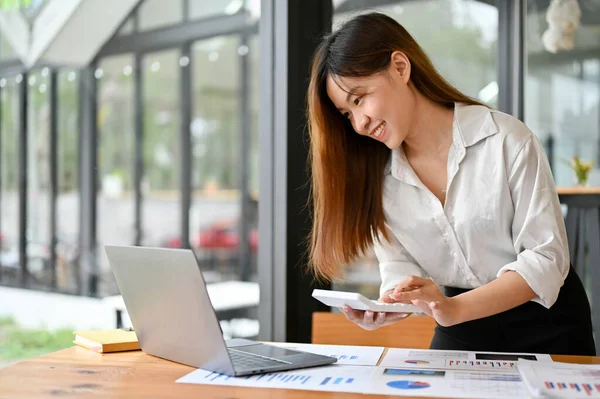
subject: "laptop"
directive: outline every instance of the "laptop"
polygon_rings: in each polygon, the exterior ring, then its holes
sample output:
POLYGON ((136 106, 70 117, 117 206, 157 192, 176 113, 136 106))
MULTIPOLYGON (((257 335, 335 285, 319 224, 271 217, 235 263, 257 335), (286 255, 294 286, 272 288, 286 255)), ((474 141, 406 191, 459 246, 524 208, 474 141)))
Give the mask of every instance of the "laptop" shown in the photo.
POLYGON ((104 248, 141 347, 145 353, 176 362, 231 376, 240 376, 325 365, 336 362, 335 358, 282 348, 245 339, 224 340, 218 319, 210 300, 199 264, 192 250, 108 245, 104 248))

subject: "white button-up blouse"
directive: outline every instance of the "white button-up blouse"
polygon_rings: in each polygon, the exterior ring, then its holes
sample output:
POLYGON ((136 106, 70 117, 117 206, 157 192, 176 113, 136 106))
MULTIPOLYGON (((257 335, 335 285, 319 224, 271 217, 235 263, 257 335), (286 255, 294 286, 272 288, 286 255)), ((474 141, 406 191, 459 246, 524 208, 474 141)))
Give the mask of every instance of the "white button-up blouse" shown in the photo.
POLYGON ((443 208, 440 201, 420 180, 410 166, 402 148, 393 150, 385 170, 383 204, 386 222, 391 238, 389 242, 383 239, 375 244, 374 251, 378 260, 382 281, 380 292, 391 289, 407 276, 430 277, 438 285, 466 288, 476 288, 493 280, 507 271, 517 271, 538 296, 533 300, 548 308, 555 302, 570 266, 569 253, 564 222, 553 178, 546 155, 537 137, 519 120, 509 115, 480 106, 456 104, 454 113, 453 142, 448 155, 446 200, 443 208))

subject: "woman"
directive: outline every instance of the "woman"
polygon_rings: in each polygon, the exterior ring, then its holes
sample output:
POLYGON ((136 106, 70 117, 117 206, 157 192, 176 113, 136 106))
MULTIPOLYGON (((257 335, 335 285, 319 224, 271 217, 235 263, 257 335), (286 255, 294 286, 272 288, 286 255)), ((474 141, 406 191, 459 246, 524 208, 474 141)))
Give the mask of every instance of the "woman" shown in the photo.
MULTIPOLYGON (((438 73, 424 52, 404 28, 391 18, 377 13, 356 16, 322 41, 314 56, 308 98, 308 112, 310 126, 314 221, 310 243, 311 269, 318 278, 331 279, 341 277, 344 266, 373 247, 379 263, 382 280, 380 301, 413 302, 438 322, 430 348, 586 355, 595 355, 589 303, 579 278, 571 268, 563 218, 548 161, 536 136, 520 120, 485 107, 451 86, 438 73)), ((347 318, 368 330, 397 322, 407 314, 366 312, 344 308, 347 318)))

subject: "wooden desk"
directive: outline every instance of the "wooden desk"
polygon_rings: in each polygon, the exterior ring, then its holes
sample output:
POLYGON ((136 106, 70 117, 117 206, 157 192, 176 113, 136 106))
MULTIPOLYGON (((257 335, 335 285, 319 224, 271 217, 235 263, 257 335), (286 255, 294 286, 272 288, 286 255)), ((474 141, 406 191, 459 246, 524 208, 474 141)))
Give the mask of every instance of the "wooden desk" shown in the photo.
MULTIPOLYGON (((73 347, 17 364, 0 370, 0 398, 20 399, 25 398, 149 398, 256 399, 343 399, 398 398, 398 396, 386 396, 294 390, 231 387, 174 383, 178 379, 195 369, 145 354, 139 351, 106 354, 102 355, 79 347, 73 347)), ((557 361, 590 364, 600 364, 600 357, 586 357, 552 356, 557 361)))
POLYGON ((600 195, 600 187, 557 187, 557 192, 559 196, 566 195, 600 195))

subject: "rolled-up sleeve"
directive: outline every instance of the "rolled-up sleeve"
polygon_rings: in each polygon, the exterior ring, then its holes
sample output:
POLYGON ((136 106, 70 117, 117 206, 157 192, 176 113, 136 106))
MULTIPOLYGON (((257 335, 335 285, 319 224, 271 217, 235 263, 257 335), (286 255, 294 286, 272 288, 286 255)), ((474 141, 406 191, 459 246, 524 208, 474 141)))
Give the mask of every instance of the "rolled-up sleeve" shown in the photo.
POLYGON ((376 240, 373 248, 379 264, 379 268, 382 282, 380 288, 380 297, 386 291, 394 288, 399 283, 407 277, 412 276, 428 277, 426 272, 420 267, 414 259, 402 245, 394 235, 390 231, 390 241, 384 239, 376 240))
POLYGON ((533 300, 549 309, 555 302, 570 267, 568 246, 564 221, 554 181, 546 155, 536 136, 532 134, 522 147, 515 159, 509 174, 509 185, 514 208, 514 217, 512 225, 512 233, 517 259, 501 268, 498 273, 498 277, 508 271, 515 271, 522 276, 537 296, 533 300))

